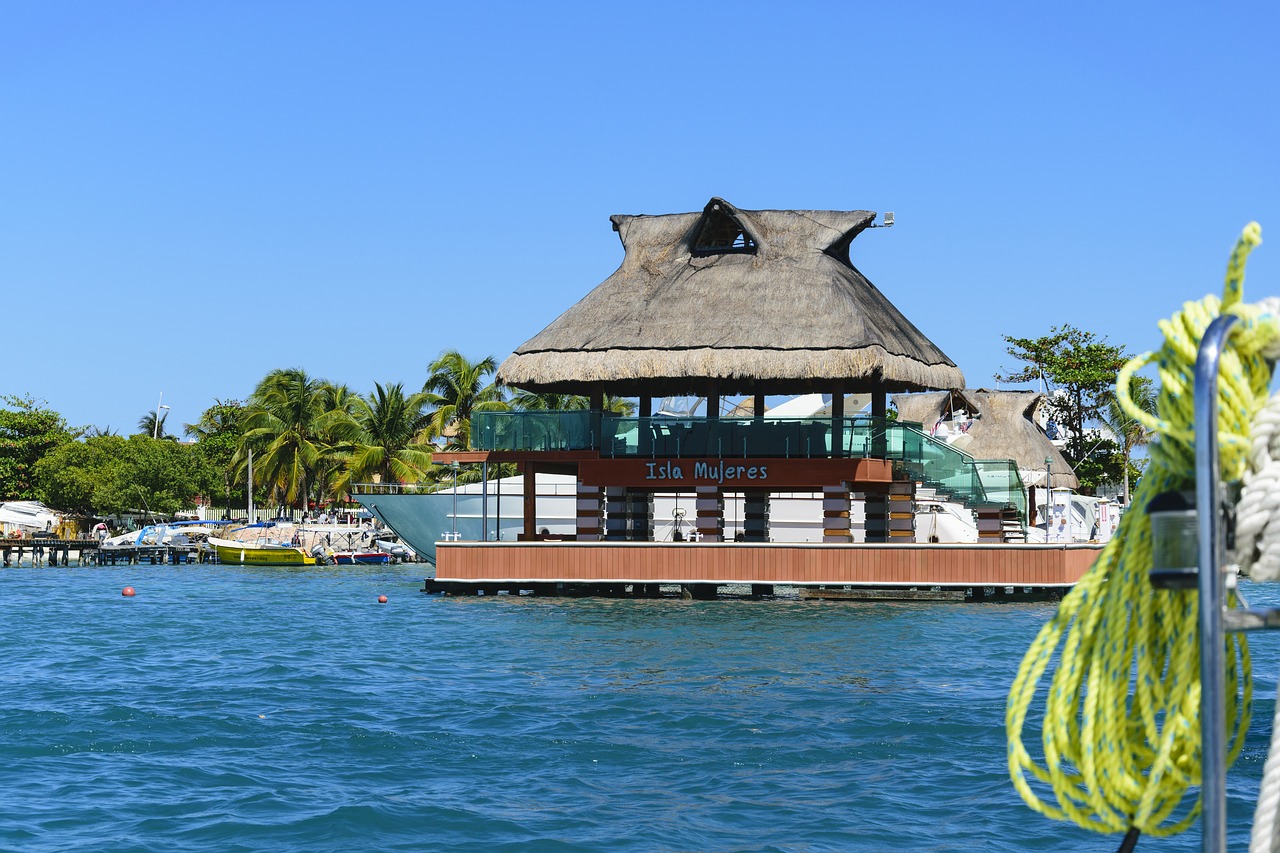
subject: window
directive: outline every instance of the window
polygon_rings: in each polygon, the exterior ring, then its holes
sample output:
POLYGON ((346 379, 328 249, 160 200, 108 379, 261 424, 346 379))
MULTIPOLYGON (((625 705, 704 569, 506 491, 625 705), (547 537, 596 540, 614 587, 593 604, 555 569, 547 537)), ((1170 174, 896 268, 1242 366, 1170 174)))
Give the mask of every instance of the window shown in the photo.
POLYGON ((728 212, 722 204, 712 203, 706 209, 694 243, 693 252, 698 255, 740 253, 755 253, 757 247, 755 241, 734 215, 728 212))

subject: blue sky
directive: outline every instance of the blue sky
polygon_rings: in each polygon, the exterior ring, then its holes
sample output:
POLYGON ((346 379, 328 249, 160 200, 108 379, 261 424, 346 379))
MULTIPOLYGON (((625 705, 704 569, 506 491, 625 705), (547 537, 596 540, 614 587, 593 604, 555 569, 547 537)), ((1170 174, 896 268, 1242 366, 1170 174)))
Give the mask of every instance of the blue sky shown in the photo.
POLYGON ((960 366, 971 387, 990 386, 996 370, 1013 367, 1000 335, 1035 336, 1068 322, 1140 351, 1159 344, 1156 322, 1187 300, 1218 291, 1229 248, 1244 223, 1260 220, 1267 241, 1250 262, 1249 298, 1280 293, 1280 67, 1275 48, 1280 13, 1268 4, 987 4, 802 3, 482 4, 272 2, 116 3, 13 2, 0 5, 0 337, 6 358, 0 393, 33 394, 77 424, 130 432, 163 392, 172 427, 193 420, 217 398, 243 399, 270 369, 296 366, 366 394, 376 381, 418 387, 441 349, 503 358, 616 269, 622 254, 610 214, 689 212, 720 195, 739 207, 894 210, 897 226, 864 233, 853 245, 854 263, 960 366))

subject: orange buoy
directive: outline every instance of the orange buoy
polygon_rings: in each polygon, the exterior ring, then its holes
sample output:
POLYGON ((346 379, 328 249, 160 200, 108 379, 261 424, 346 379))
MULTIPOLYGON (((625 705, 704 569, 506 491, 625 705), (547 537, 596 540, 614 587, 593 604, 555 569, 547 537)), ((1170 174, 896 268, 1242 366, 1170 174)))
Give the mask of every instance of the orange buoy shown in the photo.
POLYGON ((388 599, 386 595, 380 595, 378 598, 378 602, 384 604, 388 602, 388 599))
POLYGON ((136 595, 134 588, 130 586, 126 586, 122 591, 122 596, 127 597, 132 597, 136 595))

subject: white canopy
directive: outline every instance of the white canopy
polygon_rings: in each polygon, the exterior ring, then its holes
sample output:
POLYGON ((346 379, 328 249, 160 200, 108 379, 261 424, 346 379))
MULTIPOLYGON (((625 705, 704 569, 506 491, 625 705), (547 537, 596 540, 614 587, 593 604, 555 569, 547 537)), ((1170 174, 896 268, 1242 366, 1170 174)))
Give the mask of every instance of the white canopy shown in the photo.
POLYGON ((0 522, 7 533, 17 526, 27 531, 42 531, 55 528, 62 522, 60 516, 37 501, 13 501, 0 504, 0 522))

